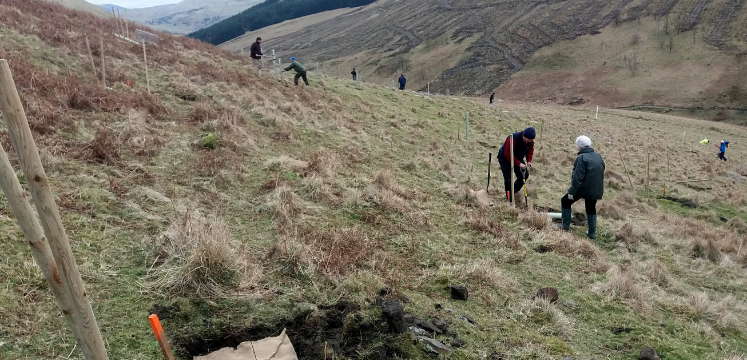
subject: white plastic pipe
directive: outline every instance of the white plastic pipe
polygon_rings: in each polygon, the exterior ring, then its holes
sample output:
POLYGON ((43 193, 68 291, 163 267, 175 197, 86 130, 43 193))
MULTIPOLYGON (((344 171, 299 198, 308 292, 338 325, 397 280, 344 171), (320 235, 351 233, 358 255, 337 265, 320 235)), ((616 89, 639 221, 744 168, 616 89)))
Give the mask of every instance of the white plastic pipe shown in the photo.
POLYGON ((548 217, 552 219, 562 219, 562 214, 560 213, 547 213, 548 217))

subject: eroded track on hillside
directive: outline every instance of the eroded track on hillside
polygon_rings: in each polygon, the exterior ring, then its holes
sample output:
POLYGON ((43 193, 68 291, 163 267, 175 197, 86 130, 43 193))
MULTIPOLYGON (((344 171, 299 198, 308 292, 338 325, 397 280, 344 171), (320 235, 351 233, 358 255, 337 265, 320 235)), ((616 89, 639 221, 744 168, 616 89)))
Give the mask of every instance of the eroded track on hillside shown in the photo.
MULTIPOLYGON (((453 67, 444 71, 436 81, 431 83, 431 91, 471 94, 483 94, 497 87, 522 68, 535 51, 552 43, 594 33, 611 24, 632 20, 645 15, 664 17, 676 10, 681 31, 692 29, 703 20, 705 10, 712 11, 716 4, 710 0, 685 1, 675 0, 539 0, 535 1, 443 0, 428 2, 413 0, 383 0, 366 7, 287 35, 267 41, 267 46, 321 61, 347 57, 367 51, 382 53, 386 56, 403 56, 416 47, 444 34, 451 33, 452 41, 459 43, 474 35, 480 37, 467 48, 469 55, 453 67)), ((722 43, 731 24, 737 17, 733 15, 744 7, 745 0, 731 0, 716 10, 720 15, 704 28, 713 43, 722 43)))

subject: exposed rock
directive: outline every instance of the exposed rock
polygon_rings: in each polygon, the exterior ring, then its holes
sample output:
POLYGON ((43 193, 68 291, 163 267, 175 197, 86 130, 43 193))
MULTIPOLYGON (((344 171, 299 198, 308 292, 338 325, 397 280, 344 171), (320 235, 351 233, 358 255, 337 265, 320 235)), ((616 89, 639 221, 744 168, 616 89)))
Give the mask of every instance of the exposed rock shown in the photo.
POLYGON ((453 340, 452 340, 450 344, 452 348, 459 348, 465 345, 466 344, 464 340, 457 338, 453 340))
POLYGON ((440 329, 446 334, 453 334, 453 332, 450 328, 449 324, 444 321, 441 319, 437 318, 433 318, 433 324, 440 329))
POLYGON ((441 334, 444 332, 443 330, 432 323, 426 320, 418 318, 415 318, 414 321, 415 325, 416 325, 427 331, 431 333, 441 334))
POLYGON ((401 333, 405 332, 406 328, 404 317, 404 313, 403 308, 401 303, 396 301, 386 301, 381 305, 382 311, 382 316, 386 322, 388 326, 390 331, 394 333, 401 333))
POLYGON ((425 330, 421 328, 415 326, 411 326, 407 328, 409 329, 408 330, 416 335, 423 336, 427 336, 428 334, 429 333, 425 330))
POLYGON ((540 298, 548 300, 551 303, 556 303, 559 298, 559 294, 558 290, 552 287, 545 287, 538 290, 535 296, 535 298, 540 298))
POLYGON ((465 286, 457 285, 452 285, 454 284, 450 285, 451 293, 451 298, 457 300, 467 300, 469 296, 469 292, 465 286))
POLYGON ((450 348, 439 341, 434 339, 422 336, 418 336, 419 340, 425 343, 427 349, 433 353, 442 354, 448 354, 452 352, 451 348, 450 348))
POLYGON ((660 357, 658 353, 654 348, 649 347, 642 350, 641 351, 639 356, 639 360, 660 360, 660 357))

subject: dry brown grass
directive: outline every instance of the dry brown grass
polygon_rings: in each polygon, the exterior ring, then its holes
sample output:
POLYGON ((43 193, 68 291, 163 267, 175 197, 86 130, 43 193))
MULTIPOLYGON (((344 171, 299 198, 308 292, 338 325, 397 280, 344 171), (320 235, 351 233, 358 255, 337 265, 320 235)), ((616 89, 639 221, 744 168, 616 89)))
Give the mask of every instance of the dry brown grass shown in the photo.
POLYGON ((733 304, 735 299, 730 295, 716 303, 710 300, 709 295, 704 292, 695 292, 690 295, 688 299, 688 304, 693 311, 695 320, 705 320, 715 325, 721 329, 732 329, 740 325, 740 321, 729 309, 733 304))
POLYGON ((641 292, 640 290, 633 280, 633 274, 628 270, 624 270, 620 267, 615 265, 607 271, 607 281, 602 288, 603 293, 612 298, 619 299, 640 300, 641 292))
POLYGON ((706 259, 714 263, 718 263, 723 259, 723 255, 718 245, 714 240, 710 239, 705 240, 701 239, 693 239, 690 244, 691 249, 693 257, 706 259))
POLYGON ((264 201, 259 207, 259 211, 271 213, 273 217, 279 219, 280 223, 287 223, 295 216, 303 211, 307 207, 304 201, 297 195, 295 193, 293 188, 287 185, 280 185, 271 191, 269 194, 265 195, 264 201))
POLYGON ((537 212, 536 210, 531 209, 525 212, 524 212, 519 215, 519 221, 524 225, 532 229, 538 230, 542 230, 548 227, 550 223, 548 216, 544 213, 537 212))
POLYGON ((371 259, 377 248, 376 243, 370 239, 362 229, 356 228, 321 229, 314 227, 306 227, 300 231, 303 248, 294 255, 295 260, 301 264, 315 270, 329 279, 335 281, 339 281, 347 274, 351 273, 360 265, 371 259))
POLYGON ((599 205, 598 212, 602 216, 617 220, 621 220, 625 218, 625 215, 622 209, 616 205, 607 202, 603 202, 599 205))
POLYGON ((629 248, 637 245, 639 241, 645 241, 650 243, 654 243, 654 238, 649 229, 647 228, 642 229, 640 228, 636 228, 630 223, 625 223, 615 234, 615 240, 624 242, 629 248))
POLYGON ((741 234, 747 234, 747 224, 738 216, 736 216, 731 219, 726 224, 728 228, 737 232, 741 234))
POLYGON ((568 256, 577 256, 591 261, 600 262, 604 260, 604 257, 599 249, 586 238, 577 238, 571 233, 564 231, 552 231, 547 234, 547 246, 553 251, 568 256))
POLYGON ((672 279, 670 273, 667 266, 663 263, 657 259, 653 259, 642 264, 642 272, 655 284, 662 287, 665 287, 672 283, 672 279))
POLYGON ((154 254, 156 263, 161 264, 153 270, 150 275, 154 287, 167 293, 208 298, 220 298, 241 287, 255 283, 261 278, 261 269, 251 262, 252 257, 240 242, 233 240, 228 229, 222 222, 215 220, 208 220, 189 210, 182 219, 175 221, 157 241, 154 254))

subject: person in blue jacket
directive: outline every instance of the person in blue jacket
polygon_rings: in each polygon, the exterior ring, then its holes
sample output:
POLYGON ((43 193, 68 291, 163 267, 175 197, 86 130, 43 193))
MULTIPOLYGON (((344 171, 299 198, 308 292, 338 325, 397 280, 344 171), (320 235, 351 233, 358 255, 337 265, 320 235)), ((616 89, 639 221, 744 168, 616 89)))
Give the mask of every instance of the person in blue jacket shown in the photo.
POLYGON ((722 140, 720 143, 720 145, 718 145, 720 153, 719 152, 718 158, 724 161, 728 161, 727 160, 725 157, 725 152, 727 147, 728 149, 729 141, 727 140, 722 140))
POLYGON ((404 75, 402 73, 399 79, 399 89, 404 91, 406 83, 406 79, 404 75))

